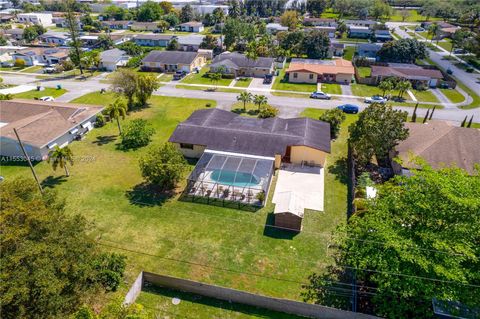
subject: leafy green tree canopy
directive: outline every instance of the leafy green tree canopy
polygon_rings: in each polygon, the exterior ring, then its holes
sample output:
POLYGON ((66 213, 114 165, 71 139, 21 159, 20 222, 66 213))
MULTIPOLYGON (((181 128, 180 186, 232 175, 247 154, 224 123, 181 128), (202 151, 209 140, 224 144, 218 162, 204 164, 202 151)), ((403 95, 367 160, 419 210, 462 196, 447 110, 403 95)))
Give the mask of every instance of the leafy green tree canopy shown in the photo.
POLYGON ((319 118, 319 120, 322 121, 326 122, 330 124, 330 128, 331 138, 333 139, 337 137, 339 133, 341 125, 345 120, 346 116, 343 112, 343 111, 335 108, 325 111, 319 118))

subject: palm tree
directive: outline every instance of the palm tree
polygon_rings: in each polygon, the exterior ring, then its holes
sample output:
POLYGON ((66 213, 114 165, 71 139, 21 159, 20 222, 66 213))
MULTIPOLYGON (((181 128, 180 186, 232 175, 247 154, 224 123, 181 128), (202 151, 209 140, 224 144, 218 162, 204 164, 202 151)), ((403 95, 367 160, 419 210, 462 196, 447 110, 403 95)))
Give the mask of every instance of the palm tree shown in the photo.
POLYGON ((258 110, 260 110, 261 106, 267 104, 268 100, 266 96, 264 95, 256 95, 253 97, 253 101, 257 106, 258 104, 258 110))
POLYGON ((238 97, 237 95, 237 100, 243 102, 243 106, 245 112, 246 110, 246 104, 252 101, 253 96, 250 92, 244 91, 238 97))
POLYGON ((212 83, 212 84, 216 83, 214 84, 218 83, 218 81, 222 78, 222 74, 218 72, 216 73, 210 74, 209 76, 212 83))
MULTIPOLYGON (((439 29, 439 25, 436 23, 432 23, 428 28, 428 34, 432 35, 431 36, 431 44, 433 41, 433 37, 438 34, 439 29)), ((438 40, 437 38, 437 42, 438 44, 438 40)))
POLYGON ((57 167, 64 168, 66 177, 69 177, 69 172, 67 167, 67 163, 70 163, 70 165, 73 165, 73 155, 71 149, 67 146, 61 148, 57 146, 56 145, 54 150, 50 152, 48 159, 48 163, 52 162, 52 167, 55 172, 57 168, 57 167))
POLYGON ((393 81, 387 80, 382 80, 377 87, 383 91, 383 97, 385 97, 386 93, 392 90, 394 86, 392 82, 393 81))
POLYGON ((122 132, 119 118, 122 117, 122 119, 125 119, 126 113, 126 105, 119 99, 117 99, 106 108, 105 112, 109 115, 110 121, 114 119, 116 119, 119 131, 120 136, 122 132))
POLYGON ((402 98, 404 93, 412 88, 411 82, 407 80, 403 80, 405 81, 399 81, 396 86, 395 89, 399 91, 399 93, 398 97, 401 98, 402 98))

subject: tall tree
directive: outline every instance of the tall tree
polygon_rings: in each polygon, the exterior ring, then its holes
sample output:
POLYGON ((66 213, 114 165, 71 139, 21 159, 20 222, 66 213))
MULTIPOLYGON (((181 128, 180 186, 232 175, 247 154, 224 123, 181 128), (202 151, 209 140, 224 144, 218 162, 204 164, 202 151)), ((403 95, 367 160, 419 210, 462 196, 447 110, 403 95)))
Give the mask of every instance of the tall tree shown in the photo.
POLYGON ((154 2, 149 0, 142 4, 138 10, 137 17, 137 21, 156 21, 160 19, 160 18, 163 14, 164 13, 162 8, 158 2, 154 2))
POLYGON ((268 102, 268 98, 264 95, 254 95, 253 100, 254 104, 258 105, 258 110, 260 110, 262 106, 267 104, 268 102))
POLYGON ((69 44, 70 48, 71 48, 70 53, 70 58, 74 65, 78 67, 83 76, 83 67, 81 62, 82 58, 82 44, 80 38, 80 33, 78 21, 76 16, 76 12, 74 10, 76 4, 76 0, 66 0, 66 4, 67 12, 65 13, 65 17, 67 25, 69 32, 69 36, 71 40, 69 44))
POLYGON ((168 1, 162 1, 158 3, 164 13, 167 14, 171 13, 174 9, 172 3, 168 1))
POLYGON ((419 41, 415 39, 410 38, 408 39, 403 39, 391 41, 387 42, 383 44, 381 49, 377 52, 377 56, 379 57, 381 61, 390 62, 410 63, 414 63, 418 59, 424 59, 428 57, 428 53, 426 48, 425 43, 419 41))
POLYGON ((112 91, 116 92, 121 93, 126 97, 128 109, 131 110, 134 106, 134 95, 136 94, 138 87, 138 76, 136 72, 130 69, 122 68, 117 71, 112 75, 111 82, 112 91))
POLYGON ((328 58, 328 52, 330 45, 330 40, 327 34, 318 30, 312 30, 306 34, 303 40, 302 47, 303 51, 309 58, 316 59, 328 58))
POLYGON ((345 121, 346 117, 346 116, 342 110, 336 108, 325 111, 319 118, 319 120, 322 121, 326 122, 330 124, 330 128, 331 138, 334 139, 337 137, 340 131, 341 124, 345 121))
POLYGON ((316 17, 320 17, 321 15, 324 11, 327 6, 328 5, 326 0, 307 0, 307 4, 306 9, 310 14, 311 16, 316 17))
POLYGON ((233 18, 237 18, 240 17, 241 13, 241 5, 238 0, 229 0, 228 5, 229 3, 228 13, 229 17, 233 18))
MULTIPOLYGON (((430 41, 431 42, 433 42, 434 37, 438 37, 438 31, 439 33, 440 28, 438 24, 437 23, 433 23, 428 27, 428 31, 427 31, 430 36, 431 36, 430 41)), ((437 44, 438 42, 438 38, 437 39, 437 44)))
POLYGON ((398 81, 396 84, 395 89, 398 90, 399 94, 398 96, 401 100, 402 99, 404 94, 409 90, 412 88, 411 82, 407 80, 402 80, 404 81, 398 81))
POLYGON ((246 104, 252 101, 253 97, 251 93, 246 91, 244 91, 237 96, 237 100, 242 102, 243 104, 243 108, 245 112, 246 110, 246 104))
POLYGON ((386 161, 391 150, 401 141, 408 137, 408 130, 404 125, 407 119, 408 112, 395 110, 390 106, 383 104, 374 103, 367 107, 364 111, 360 113, 358 121, 349 127, 350 136, 348 141, 354 150, 360 164, 367 164, 375 154, 378 161, 386 161))
POLYGON ((280 20, 281 25, 282 25, 286 27, 291 31, 296 29, 299 22, 298 12, 293 10, 290 10, 286 11, 281 15, 280 20))
POLYGON ((195 16, 194 11, 191 5, 190 4, 186 4, 181 8, 180 17, 180 21, 183 23, 191 21, 193 21, 195 16))
POLYGON ((110 121, 116 120, 119 132, 119 135, 121 135, 122 131, 120 123, 120 117, 124 120, 127 112, 125 104, 119 99, 117 99, 112 103, 105 109, 105 113, 108 114, 110 121))
POLYGON ((146 106, 148 100, 151 96, 155 90, 156 90, 160 87, 160 83, 155 75, 139 75, 137 79, 137 90, 135 94, 140 105, 141 106, 146 106))
POLYGON ((388 79, 385 79, 381 81, 378 86, 379 89, 382 90, 383 94, 381 94, 385 97, 386 94, 392 90, 393 90, 394 86, 394 84, 392 80, 388 79))
POLYGON ((68 178, 70 176, 67 164, 74 165, 73 154, 71 150, 68 146, 61 148, 57 146, 55 146, 54 150, 49 153, 48 162, 52 164, 52 167, 55 172, 57 168, 58 167, 62 168, 65 170, 65 174, 68 178))

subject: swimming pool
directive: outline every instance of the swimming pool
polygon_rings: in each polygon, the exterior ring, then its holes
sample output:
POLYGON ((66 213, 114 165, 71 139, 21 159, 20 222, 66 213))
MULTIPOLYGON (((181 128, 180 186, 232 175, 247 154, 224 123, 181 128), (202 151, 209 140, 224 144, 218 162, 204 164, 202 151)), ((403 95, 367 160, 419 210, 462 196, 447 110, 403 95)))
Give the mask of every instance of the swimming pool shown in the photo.
POLYGON ((239 187, 255 187, 259 185, 259 182, 255 176, 249 173, 229 171, 227 170, 214 170, 211 175, 211 179, 221 184, 239 187))

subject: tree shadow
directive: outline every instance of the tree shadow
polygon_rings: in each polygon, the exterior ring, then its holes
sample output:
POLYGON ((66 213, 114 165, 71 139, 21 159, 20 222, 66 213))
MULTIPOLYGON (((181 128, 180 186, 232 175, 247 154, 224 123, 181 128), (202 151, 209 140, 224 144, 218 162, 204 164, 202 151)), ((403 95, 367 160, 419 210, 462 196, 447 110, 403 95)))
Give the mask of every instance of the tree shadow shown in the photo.
POLYGON ((246 110, 242 107, 240 108, 236 108, 231 110, 231 112, 241 115, 242 114, 247 114, 251 116, 255 116, 258 115, 259 111, 258 109, 252 110, 246 110))
POLYGON ((114 141, 115 141, 118 136, 116 135, 108 135, 104 136, 97 136, 95 141, 92 142, 92 143, 97 145, 100 146, 108 144, 114 141))
POLYGON ((347 159, 343 157, 344 158, 337 159, 334 164, 328 167, 328 171, 329 173, 334 175, 336 180, 340 181, 343 184, 348 184, 348 172, 347 159))
POLYGON ((68 180, 66 176, 65 175, 57 176, 55 176, 51 175, 47 177, 41 182, 41 186, 45 188, 53 188, 58 185, 62 184, 68 180))
POLYGON ((263 235, 269 237, 278 239, 282 239, 291 240, 296 236, 300 233, 298 231, 282 229, 274 227, 274 220, 275 218, 274 213, 269 213, 267 216, 264 229, 263 235))
POLYGON ((164 204, 167 200, 171 198, 175 195, 175 191, 172 190, 168 191, 162 191, 159 187, 149 184, 145 183, 141 183, 133 187, 133 189, 126 191, 126 196, 131 204, 139 206, 160 206, 164 204))

